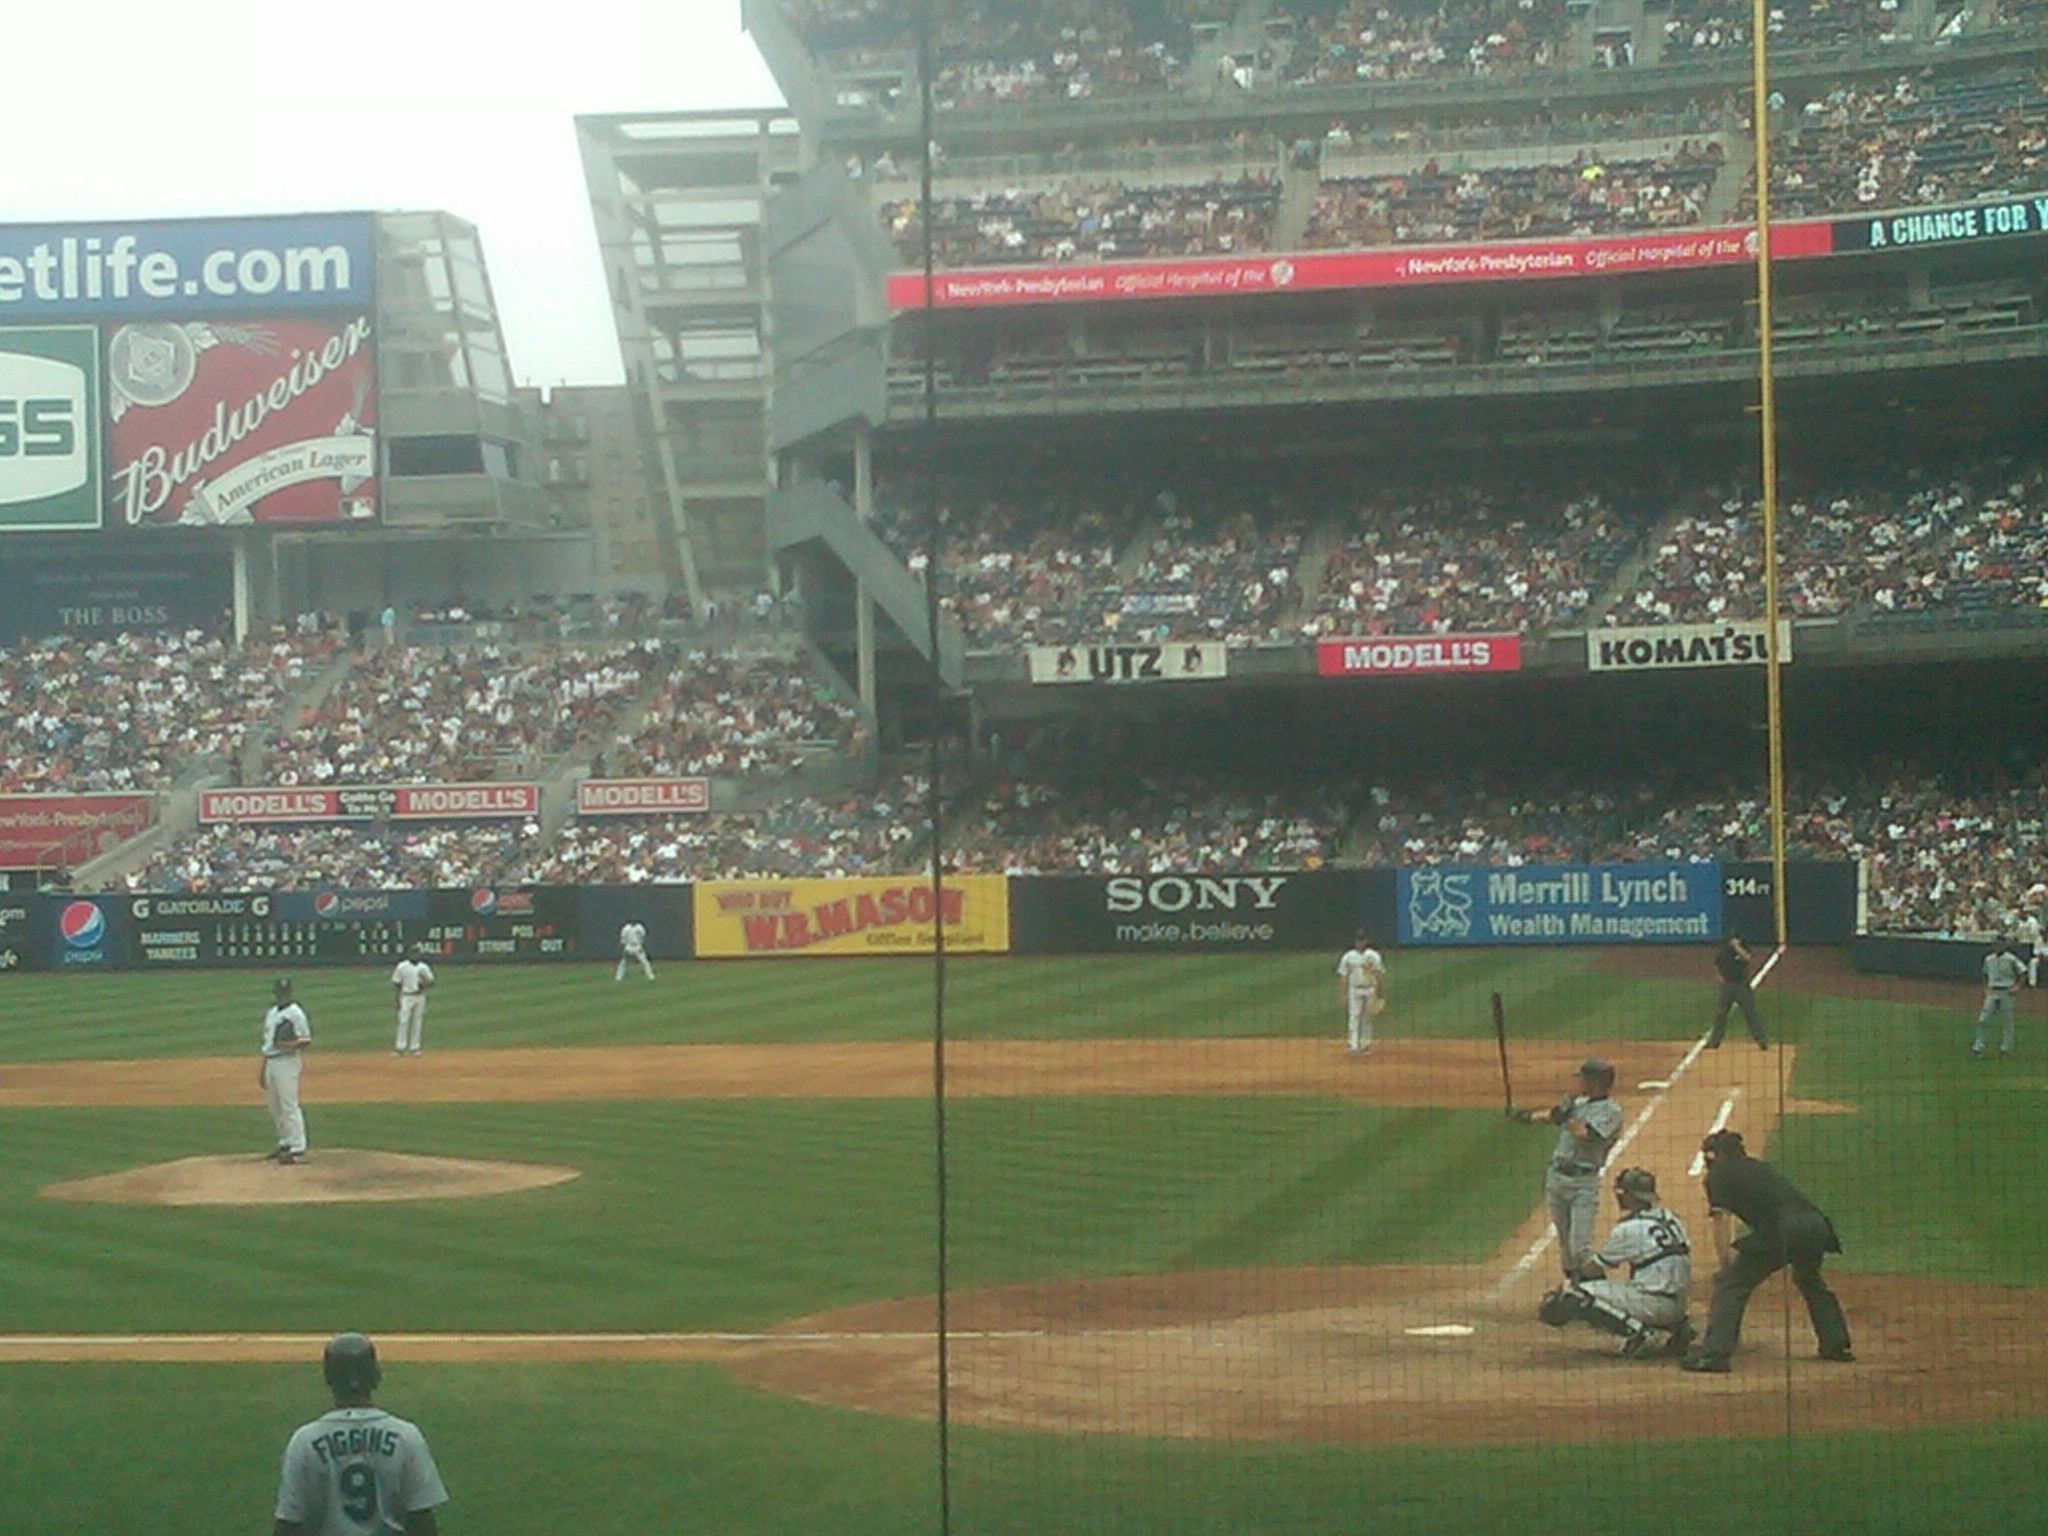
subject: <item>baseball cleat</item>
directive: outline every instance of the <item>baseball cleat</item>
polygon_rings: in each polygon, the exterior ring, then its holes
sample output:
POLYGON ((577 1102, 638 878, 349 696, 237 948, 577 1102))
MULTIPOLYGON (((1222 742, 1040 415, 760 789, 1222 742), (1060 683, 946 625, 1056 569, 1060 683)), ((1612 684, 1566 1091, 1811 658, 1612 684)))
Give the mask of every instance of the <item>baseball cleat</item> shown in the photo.
POLYGON ((1689 1320, 1684 1320, 1671 1333, 1663 1351, 1666 1358, 1682 1358, 1691 1350, 1696 1338, 1696 1333, 1689 1320))
POLYGON ((1835 1350, 1821 1351, 1818 1356, 1820 1360, 1833 1363, 1853 1363, 1856 1357, 1852 1349, 1845 1347, 1835 1350))
POLYGON ((305 1154, 294 1152, 285 1152, 276 1159, 280 1166, 297 1165, 305 1162, 305 1154))
POLYGON ((1633 1360, 1653 1357, 1660 1352, 1660 1346, 1654 1333, 1646 1330, 1628 1336, 1622 1340, 1618 1352, 1624 1358, 1633 1360))
POLYGON ((1724 1374, 1731 1372, 1731 1363, 1727 1357, 1694 1352, 1688 1354, 1680 1361, 1680 1368, 1686 1372, 1724 1374))

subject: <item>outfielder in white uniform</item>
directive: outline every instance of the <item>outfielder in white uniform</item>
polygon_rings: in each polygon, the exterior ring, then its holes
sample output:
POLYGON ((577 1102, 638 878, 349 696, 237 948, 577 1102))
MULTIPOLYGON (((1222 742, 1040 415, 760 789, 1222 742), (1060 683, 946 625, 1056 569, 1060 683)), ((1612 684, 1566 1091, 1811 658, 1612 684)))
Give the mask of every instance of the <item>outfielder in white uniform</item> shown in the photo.
POLYGON ((1570 1284, 1547 1294, 1538 1310, 1538 1319, 1557 1327, 1580 1319, 1621 1339, 1621 1353, 1630 1358, 1682 1356, 1694 1340, 1687 1314, 1691 1280, 1689 1236, 1679 1218, 1659 1202, 1654 1174, 1645 1168, 1626 1168, 1616 1175, 1614 1188, 1621 1215, 1593 1259, 1608 1275, 1570 1284))
POLYGON ((649 981, 654 980, 654 971, 645 952, 646 928, 635 919, 623 924, 619 934, 621 953, 615 972, 615 981, 624 981, 630 963, 637 963, 649 981))
POLYGON ((2027 983, 2031 988, 2040 986, 2040 970, 2043 957, 2048 955, 2048 933, 2039 916, 2030 912, 2015 925, 2015 936, 2025 951, 2024 957, 2027 961, 2027 983))
POLYGON ((1374 1017, 1382 1005, 1385 983, 1385 970, 1383 958, 1370 944, 1368 936, 1361 932, 1352 948, 1346 951, 1338 962, 1337 969, 1346 1010, 1348 1049, 1354 1054, 1365 1054, 1371 1050, 1374 1017))
POLYGON ((331 1340, 324 1351, 323 1372, 333 1394, 335 1409, 298 1429, 289 1440, 283 1460, 272 1536, 438 1536, 436 1510, 448 1497, 426 1440, 416 1425, 376 1407, 371 1398, 382 1377, 373 1343, 360 1333, 342 1333, 331 1340))
POLYGON ((310 1025, 304 1010, 293 1000, 291 981, 281 978, 273 982, 273 1005, 268 1009, 263 1022, 259 1078, 274 1125, 278 1145, 266 1156, 284 1165, 303 1161, 308 1145, 305 1121, 298 1097, 303 1055, 310 1038, 310 1025))
POLYGON ((393 1054, 421 1054, 425 993, 435 982, 434 972, 424 959, 424 952, 417 950, 396 965, 391 978, 397 1005, 397 1025, 393 1054))
POLYGON ((1971 1055, 1984 1056, 1989 1029, 1995 1023, 2002 1022, 2000 1056, 2010 1056, 2015 1046, 2015 991, 2027 979, 2028 965, 2010 941, 1998 944, 1986 957, 1983 963, 1986 991, 1977 1021, 1971 1055))

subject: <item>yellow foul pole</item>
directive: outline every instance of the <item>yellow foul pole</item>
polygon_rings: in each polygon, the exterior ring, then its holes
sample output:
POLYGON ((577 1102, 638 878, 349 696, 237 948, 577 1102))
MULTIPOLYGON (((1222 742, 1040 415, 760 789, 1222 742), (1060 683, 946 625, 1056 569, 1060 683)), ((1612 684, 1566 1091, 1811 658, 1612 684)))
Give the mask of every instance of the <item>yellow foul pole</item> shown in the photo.
POLYGON ((1775 944, 1784 946, 1787 936, 1785 873, 1785 799, 1780 627, 1781 616, 1777 530, 1777 464, 1773 342, 1771 202, 1766 0, 1752 0, 1753 131, 1756 192, 1756 231, 1755 256, 1763 560, 1765 598, 1768 779, 1774 930, 1775 944))

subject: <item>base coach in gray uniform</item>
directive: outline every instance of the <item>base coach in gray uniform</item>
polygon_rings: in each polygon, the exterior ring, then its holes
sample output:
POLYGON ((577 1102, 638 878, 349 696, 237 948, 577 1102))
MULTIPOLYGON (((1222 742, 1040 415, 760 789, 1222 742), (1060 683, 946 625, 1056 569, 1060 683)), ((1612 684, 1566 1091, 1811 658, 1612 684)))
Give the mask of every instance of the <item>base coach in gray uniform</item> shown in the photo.
POLYGON ((1706 1136, 1701 1149, 1707 1165, 1705 1187, 1720 1270, 1716 1273, 1705 1335, 1681 1363, 1686 1371, 1727 1373, 1750 1295, 1766 1278, 1788 1265, 1806 1304, 1822 1360, 1853 1361, 1850 1333, 1840 1304, 1820 1273, 1825 1254, 1842 1251, 1830 1220, 1784 1175, 1768 1163, 1748 1156, 1741 1133, 1724 1129, 1706 1136), (1728 1241, 1730 1216, 1740 1217, 1751 1229, 1732 1243, 1728 1241))
POLYGON ((1594 1235, 1600 1200, 1600 1172, 1622 1128, 1622 1110, 1609 1095, 1616 1074, 1613 1065, 1601 1058, 1585 1060, 1577 1072, 1579 1093, 1567 1096, 1546 1113, 1527 1109, 1510 1110, 1511 1117, 1525 1124, 1546 1124, 1560 1128, 1545 1183, 1546 1201, 1559 1244, 1564 1277, 1569 1281, 1598 1278, 1603 1272, 1594 1255, 1594 1235))

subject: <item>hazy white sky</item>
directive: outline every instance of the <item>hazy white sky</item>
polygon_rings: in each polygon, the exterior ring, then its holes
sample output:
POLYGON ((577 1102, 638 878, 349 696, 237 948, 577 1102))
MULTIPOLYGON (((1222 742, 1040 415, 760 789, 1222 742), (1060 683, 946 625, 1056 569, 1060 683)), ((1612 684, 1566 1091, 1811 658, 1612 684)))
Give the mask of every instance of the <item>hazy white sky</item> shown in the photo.
POLYGON ((570 0, 527 6, 472 0, 350 0, 318 7, 291 0, 74 0, 6 7, 7 88, 0 92, 0 223, 363 209, 444 208, 478 225, 519 380, 536 384, 617 382, 621 369, 571 123, 577 113, 771 106, 780 96, 739 21, 739 0, 570 0))

